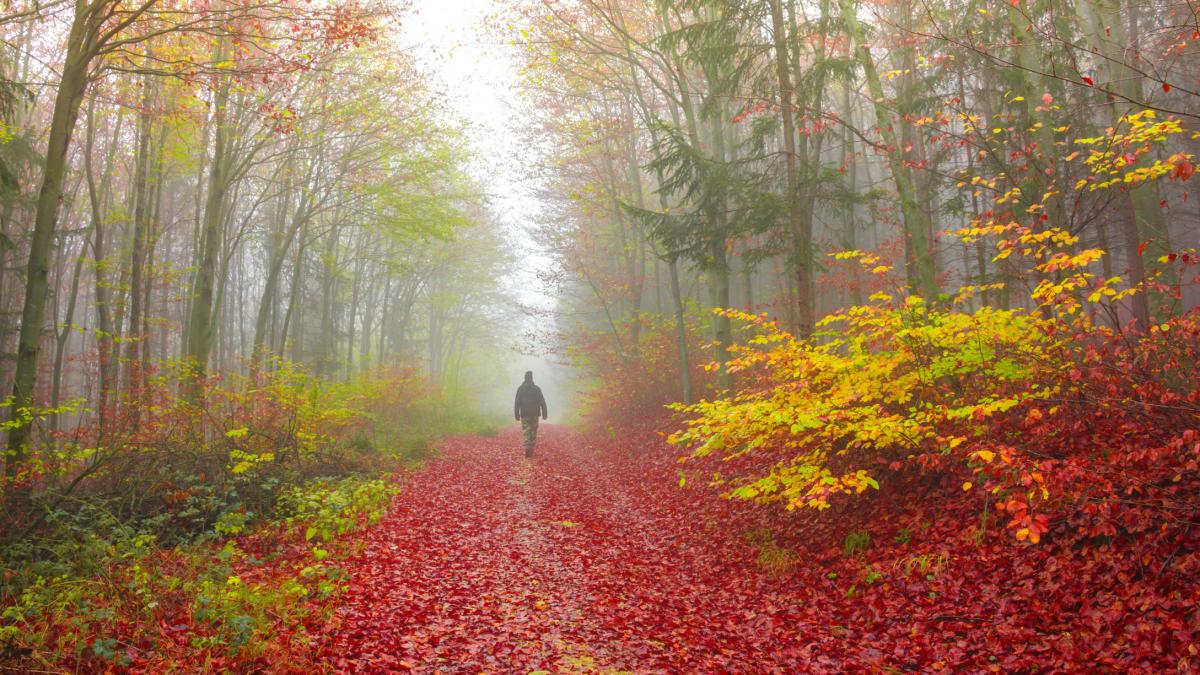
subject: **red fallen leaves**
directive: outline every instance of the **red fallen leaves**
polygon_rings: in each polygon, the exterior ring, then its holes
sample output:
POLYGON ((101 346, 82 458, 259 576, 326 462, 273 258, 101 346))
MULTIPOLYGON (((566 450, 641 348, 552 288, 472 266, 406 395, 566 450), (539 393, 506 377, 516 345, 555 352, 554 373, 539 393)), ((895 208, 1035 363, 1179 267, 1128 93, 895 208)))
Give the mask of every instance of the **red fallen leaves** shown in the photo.
POLYGON ((690 495, 641 475, 642 466, 555 427, 544 427, 537 459, 526 463, 511 432, 498 439, 461 438, 448 441, 441 457, 408 484, 394 512, 369 533, 363 555, 346 562, 353 576, 340 611, 340 627, 324 650, 331 665, 340 670, 372 671, 399 668, 450 672, 568 670, 590 662, 594 667, 637 670, 721 669, 746 672, 770 664, 786 670, 812 642, 789 604, 763 601, 771 582, 756 571, 748 546, 736 536, 713 536, 724 530, 717 520, 694 520, 690 495))
POLYGON ((624 669, 639 672, 817 672, 931 670, 982 672, 1096 669, 1125 672, 1162 672, 1195 661, 1197 584, 1196 531, 1170 559, 1166 575, 1146 566, 1135 540, 1085 547, 1054 524, 1039 546, 1016 545, 996 519, 981 533, 978 494, 957 490, 960 479, 905 468, 879 492, 829 512, 796 514, 722 499, 698 477, 679 487, 677 462, 648 423, 612 437, 572 435, 560 427, 544 427, 537 459, 522 460, 516 436, 452 439, 425 471, 411 479, 390 515, 366 534, 363 553, 345 563, 352 575, 334 630, 320 651, 330 667, 345 671, 510 672, 624 669), (790 567, 769 575, 757 563, 759 551, 745 534, 766 528, 795 554, 790 567), (847 556, 843 543, 850 532, 867 533, 871 545, 847 556))

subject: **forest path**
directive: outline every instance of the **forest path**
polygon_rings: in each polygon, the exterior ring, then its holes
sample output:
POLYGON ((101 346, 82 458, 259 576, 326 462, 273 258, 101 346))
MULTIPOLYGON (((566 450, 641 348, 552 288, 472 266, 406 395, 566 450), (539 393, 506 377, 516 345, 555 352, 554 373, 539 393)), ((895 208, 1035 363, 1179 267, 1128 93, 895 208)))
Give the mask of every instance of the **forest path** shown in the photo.
POLYGON ((706 670, 765 673, 805 659, 804 623, 780 605, 775 584, 756 569, 750 547, 709 517, 693 518, 686 491, 643 479, 640 461, 599 451, 562 426, 543 426, 535 459, 523 459, 518 432, 511 428, 497 437, 458 437, 447 440, 438 457, 408 481, 389 515, 364 534, 364 552, 346 562, 352 578, 339 606, 340 625, 331 645, 331 666, 339 670, 445 672, 670 672, 706 670))

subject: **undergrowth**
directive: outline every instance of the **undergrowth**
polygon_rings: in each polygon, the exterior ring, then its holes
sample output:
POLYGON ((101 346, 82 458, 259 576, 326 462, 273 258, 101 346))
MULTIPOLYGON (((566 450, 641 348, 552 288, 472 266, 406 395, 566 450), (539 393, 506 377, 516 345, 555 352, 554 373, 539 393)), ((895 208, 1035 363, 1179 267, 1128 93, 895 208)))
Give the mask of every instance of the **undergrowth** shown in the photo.
POLYGON ((352 533, 382 517, 397 490, 395 476, 433 456, 440 435, 481 423, 441 414, 437 393, 411 371, 380 374, 349 383, 325 383, 285 363, 257 381, 235 378, 209 383, 202 408, 173 393, 167 375, 154 379, 136 407, 127 402, 104 430, 93 424, 47 439, 36 451, 38 471, 23 477, 28 501, 5 510, 0 537, 0 662, 24 670, 249 670, 287 663, 296 668, 316 657, 313 646, 347 577, 338 561, 356 551, 352 533))

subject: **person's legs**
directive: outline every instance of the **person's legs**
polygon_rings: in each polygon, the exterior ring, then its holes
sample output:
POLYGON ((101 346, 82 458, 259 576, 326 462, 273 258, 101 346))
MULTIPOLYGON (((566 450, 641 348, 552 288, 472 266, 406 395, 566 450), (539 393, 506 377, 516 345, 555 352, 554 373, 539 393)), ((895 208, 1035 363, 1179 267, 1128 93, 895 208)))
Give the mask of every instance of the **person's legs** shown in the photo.
POLYGON ((538 426, 538 417, 531 418, 522 418, 521 422, 524 438, 525 457, 532 457, 536 442, 536 437, 538 426))

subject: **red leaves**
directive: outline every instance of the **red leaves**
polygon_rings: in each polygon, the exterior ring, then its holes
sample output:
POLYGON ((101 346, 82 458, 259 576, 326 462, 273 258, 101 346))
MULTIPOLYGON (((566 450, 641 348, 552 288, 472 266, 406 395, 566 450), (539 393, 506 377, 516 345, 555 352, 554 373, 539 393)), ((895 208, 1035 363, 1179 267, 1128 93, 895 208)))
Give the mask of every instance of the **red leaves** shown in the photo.
MULTIPOLYGON (((1179 549, 1155 541, 1159 519, 1133 511, 1127 495, 1108 500, 1131 455, 1112 454, 1114 474, 1106 466, 1069 456, 1043 474, 1016 466, 1013 489, 1003 497, 988 498, 1000 476, 963 493, 961 476, 918 471, 899 462, 876 498, 856 500, 852 507, 800 515, 720 499, 707 481, 708 467, 696 467, 681 490, 676 460, 649 423, 633 429, 626 421, 616 435, 576 436, 554 426, 543 427, 538 458, 526 464, 511 431, 496 439, 453 438, 426 470, 411 479, 391 515, 366 535, 363 553, 347 562, 351 585, 339 608, 340 625, 321 649, 338 671, 569 671, 584 662, 596 670, 655 672, 823 672, 895 668, 968 672, 1100 669, 1152 672, 1174 668, 1198 636, 1190 617, 1196 547, 1179 549), (1053 517, 1025 496, 1046 482, 1083 480, 1077 510, 1053 517), (794 557, 770 574, 759 564, 764 536, 794 557), (1037 545, 1016 545, 992 515, 980 528, 983 499, 991 499, 1020 539, 1037 545), (863 532, 871 544, 849 556, 842 545, 850 532, 863 532), (1172 567, 1167 576, 1154 576, 1166 559, 1172 567)), ((1063 444, 1097 448, 1109 438, 1145 439, 1140 427, 1123 428, 1124 415, 1089 420, 1067 434, 1061 427, 1079 416, 1030 408, 993 422, 1004 436, 1033 438, 1046 456, 1064 456, 1063 444)), ((1113 375, 1110 370, 1084 363, 1065 379, 1083 387, 1113 375)), ((1198 443, 1199 433, 1177 435, 1177 453, 1198 443)), ((1159 453, 1140 461, 1168 463, 1159 453)))
POLYGON ((1081 79, 1084 84, 1090 87, 1094 85, 1094 81, 1091 77, 1083 76, 1082 75, 1081 79))
POLYGON ((1169 178, 1176 180, 1188 180, 1195 174, 1195 166, 1187 159, 1182 159, 1175 164, 1169 178))

